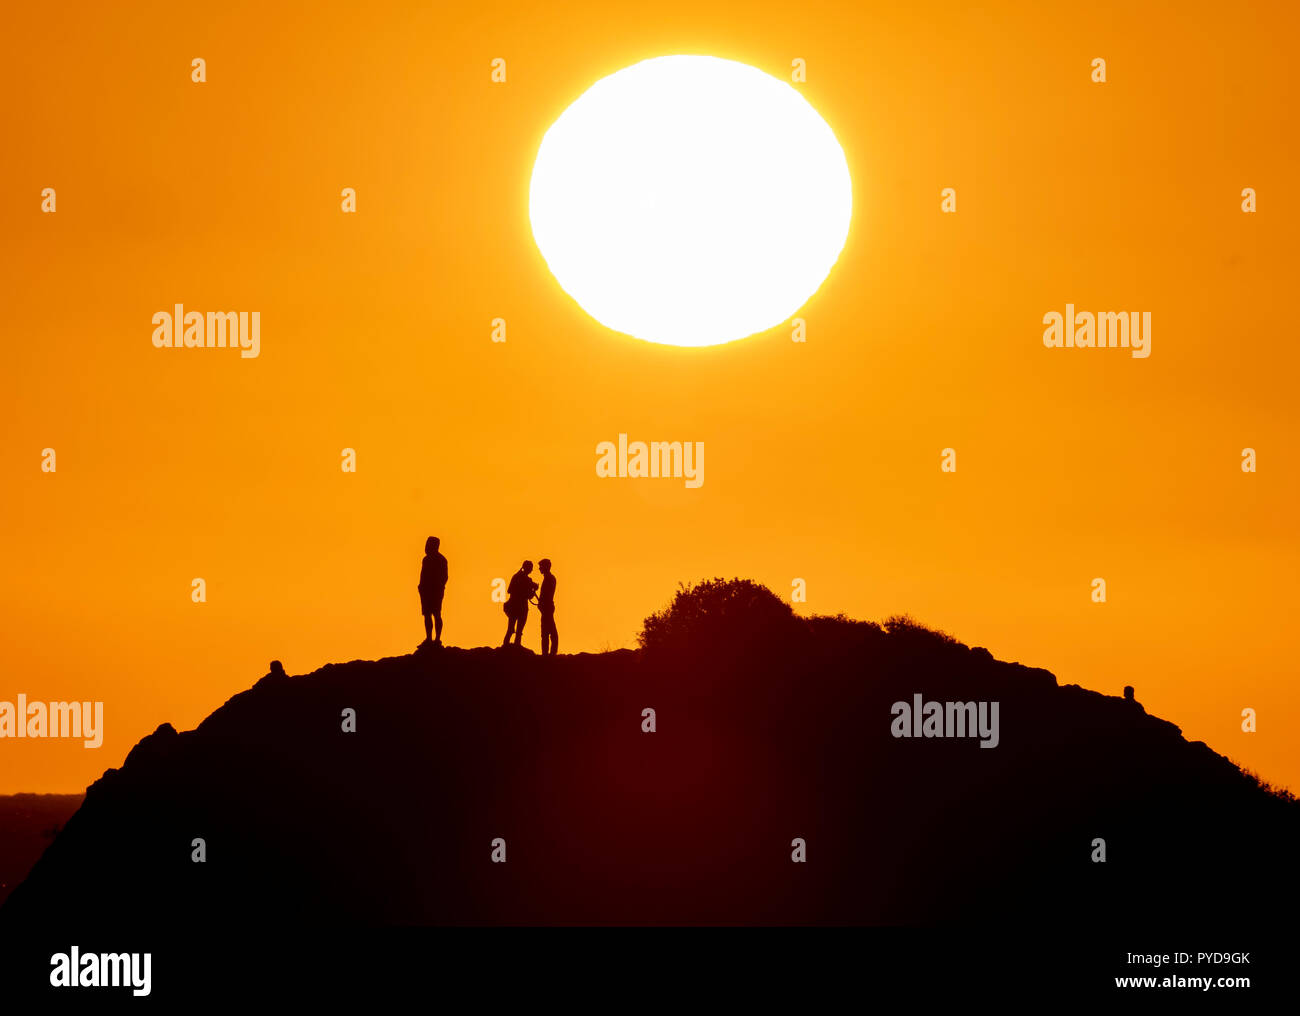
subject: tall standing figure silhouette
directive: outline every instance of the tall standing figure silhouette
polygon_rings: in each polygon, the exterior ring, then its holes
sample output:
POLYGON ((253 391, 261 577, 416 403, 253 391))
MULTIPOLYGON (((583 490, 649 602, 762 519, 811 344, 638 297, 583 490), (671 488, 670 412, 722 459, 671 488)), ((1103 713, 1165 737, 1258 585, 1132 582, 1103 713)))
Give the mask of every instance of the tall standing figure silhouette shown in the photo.
POLYGON ((538 562, 539 569, 544 577, 539 590, 537 604, 540 617, 542 640, 542 656, 556 655, 558 651, 558 632, 554 621, 555 605, 555 592, 557 581, 552 571, 552 565, 550 559, 544 558, 538 562))
POLYGON ((418 586, 426 636, 423 644, 441 645, 441 636, 443 621, 441 612, 445 589, 448 579, 448 566, 446 558, 439 552, 440 540, 432 536, 427 538, 418 586))
POLYGON ((528 604, 537 589, 537 584, 530 577, 533 567, 532 562, 525 560, 520 569, 512 577, 508 587, 508 597, 503 609, 508 617, 508 625, 502 647, 509 645, 513 635, 513 641, 516 646, 520 645, 523 629, 527 618, 528 604))

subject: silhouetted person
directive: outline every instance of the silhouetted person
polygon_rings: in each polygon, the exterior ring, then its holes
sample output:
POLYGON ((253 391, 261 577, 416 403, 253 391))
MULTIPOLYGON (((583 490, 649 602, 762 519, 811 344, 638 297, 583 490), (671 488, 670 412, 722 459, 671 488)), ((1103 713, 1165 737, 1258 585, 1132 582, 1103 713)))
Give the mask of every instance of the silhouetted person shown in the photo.
POLYGON ((533 568, 532 562, 525 560, 520 570, 513 575, 508 587, 508 595, 504 610, 508 618, 508 625, 506 635, 501 646, 505 647, 511 643, 512 634, 515 646, 520 645, 523 629, 526 621, 528 604, 537 589, 537 584, 529 577, 533 568))
POLYGON ((446 558, 439 552, 440 540, 432 536, 427 539, 418 586, 426 636, 424 644, 441 645, 441 633, 443 626, 441 612, 445 589, 448 579, 448 567, 446 558))
POLYGON ((537 602, 540 618, 542 638, 542 656, 556 655, 558 651, 558 632, 554 621, 556 579, 551 570, 551 561, 544 557, 537 564, 543 576, 537 602))
POLYGON ((288 676, 285 671, 282 664, 279 660, 271 660, 269 672, 256 684, 259 686, 266 684, 278 684, 288 680, 288 676))

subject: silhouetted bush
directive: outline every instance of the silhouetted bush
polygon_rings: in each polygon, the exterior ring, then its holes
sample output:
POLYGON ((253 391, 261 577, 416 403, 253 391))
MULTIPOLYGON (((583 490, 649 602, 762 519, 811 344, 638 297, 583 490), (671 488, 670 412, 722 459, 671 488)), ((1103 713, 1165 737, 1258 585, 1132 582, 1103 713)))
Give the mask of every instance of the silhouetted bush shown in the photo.
POLYGON ((882 624, 886 633, 885 644, 887 652, 900 658, 938 662, 969 656, 969 647, 945 632, 927 627, 907 614, 889 616, 882 624))
POLYGON ((807 626, 788 604, 767 588, 750 580, 714 578, 691 585, 680 584, 672 602, 665 608, 647 617, 638 638, 640 647, 649 653, 740 653, 776 651, 802 645, 808 634, 807 626))
POLYGON ((817 652, 822 657, 833 658, 856 653, 869 652, 878 647, 887 636, 879 624, 850 618, 842 613, 834 615, 812 615, 805 619, 806 627, 817 652))
POLYGON ((808 616, 806 620, 810 628, 815 633, 824 632, 851 632, 862 635, 879 635, 884 633, 880 625, 874 622, 855 619, 841 612, 833 615, 817 614, 808 616))
POLYGON ((1242 775, 1253 785, 1268 794, 1288 802, 1295 802, 1298 798, 1288 787, 1274 784, 1264 779, 1256 772, 1247 768, 1239 766, 1242 775))
POLYGON ((892 637, 906 641, 926 642, 942 646, 964 646, 961 642, 945 632, 927 627, 905 613, 887 618, 884 623, 884 629, 892 637))

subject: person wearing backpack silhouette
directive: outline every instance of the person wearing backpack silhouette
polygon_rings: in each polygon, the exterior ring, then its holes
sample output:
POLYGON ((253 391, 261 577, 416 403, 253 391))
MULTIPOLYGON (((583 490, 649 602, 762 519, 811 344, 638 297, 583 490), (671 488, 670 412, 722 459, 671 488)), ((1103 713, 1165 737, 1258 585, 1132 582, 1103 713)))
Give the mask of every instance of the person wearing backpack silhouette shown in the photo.
POLYGON ((432 536, 427 539, 418 586, 426 637, 422 645, 441 645, 441 633, 443 626, 441 612, 445 589, 448 579, 448 566, 446 558, 439 552, 440 539, 432 536))
POLYGON ((525 560, 520 569, 511 578, 507 591, 508 596, 503 608, 508 618, 508 625, 506 634, 502 644, 503 648, 509 645, 513 634, 514 645, 519 647, 527 616, 528 604, 537 590, 537 584, 530 577, 533 567, 532 561, 525 560))
POLYGON ((558 634, 554 620, 556 579, 551 570, 551 560, 544 558, 538 562, 539 569, 543 576, 537 602, 540 618, 542 637, 542 656, 556 655, 558 651, 558 634))

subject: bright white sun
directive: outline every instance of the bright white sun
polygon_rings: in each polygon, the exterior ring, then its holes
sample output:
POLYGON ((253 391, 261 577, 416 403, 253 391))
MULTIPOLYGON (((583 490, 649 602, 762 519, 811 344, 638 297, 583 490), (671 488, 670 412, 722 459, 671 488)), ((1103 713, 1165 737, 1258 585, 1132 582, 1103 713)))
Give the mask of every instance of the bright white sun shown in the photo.
POLYGON ((705 346, 732 341, 769 329, 789 319, 820 288, 844 247, 851 216, 851 184, 845 155, 829 126, 795 88, 749 65, 705 56, 668 56, 643 61, 598 81, 561 114, 542 139, 530 182, 530 219, 537 247, 562 288, 589 314, 607 327, 647 341, 684 346, 705 346))

